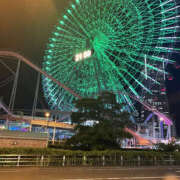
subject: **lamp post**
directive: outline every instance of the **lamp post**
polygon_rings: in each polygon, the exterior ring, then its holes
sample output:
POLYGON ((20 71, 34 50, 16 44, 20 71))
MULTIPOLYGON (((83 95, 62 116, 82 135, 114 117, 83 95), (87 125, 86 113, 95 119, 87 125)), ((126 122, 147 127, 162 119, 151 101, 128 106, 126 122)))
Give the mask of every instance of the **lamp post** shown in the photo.
POLYGON ((47 133, 48 131, 48 125, 50 114, 50 112, 45 112, 45 114, 44 114, 47 119, 46 127, 47 133))
POLYGON ((55 142, 56 130, 56 126, 55 125, 56 121, 56 117, 55 116, 54 127, 53 131, 52 144, 56 143, 55 142))

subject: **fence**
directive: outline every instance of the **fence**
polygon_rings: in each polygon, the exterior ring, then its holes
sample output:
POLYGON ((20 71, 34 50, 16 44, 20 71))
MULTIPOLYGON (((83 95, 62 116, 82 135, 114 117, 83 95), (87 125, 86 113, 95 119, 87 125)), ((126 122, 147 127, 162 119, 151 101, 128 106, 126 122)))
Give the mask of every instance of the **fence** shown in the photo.
POLYGON ((38 155, 40 156, 30 155, 0 155, 0 167, 11 166, 23 167, 27 166, 48 167, 53 166, 57 167, 64 166, 122 166, 126 167, 131 166, 129 167, 144 166, 161 166, 180 165, 180 160, 175 160, 175 157, 171 155, 166 156, 161 159, 157 158, 156 156, 151 159, 146 158, 139 156, 132 158, 127 159, 127 158, 121 155, 119 156, 94 156, 90 155, 78 156, 72 156, 68 155, 56 156, 38 155))

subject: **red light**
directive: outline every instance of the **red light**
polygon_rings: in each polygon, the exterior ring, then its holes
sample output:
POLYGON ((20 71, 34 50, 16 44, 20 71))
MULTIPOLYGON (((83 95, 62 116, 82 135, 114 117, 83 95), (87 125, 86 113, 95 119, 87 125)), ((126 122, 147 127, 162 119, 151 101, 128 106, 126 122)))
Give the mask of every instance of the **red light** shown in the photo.
POLYGON ((160 92, 165 92, 167 90, 164 88, 160 90, 162 91, 160 92))
POLYGON ((173 80, 173 77, 171 76, 167 79, 169 80, 173 80))
POLYGON ((175 65, 174 63, 174 67, 177 69, 180 69, 180 65, 176 63, 175 65))

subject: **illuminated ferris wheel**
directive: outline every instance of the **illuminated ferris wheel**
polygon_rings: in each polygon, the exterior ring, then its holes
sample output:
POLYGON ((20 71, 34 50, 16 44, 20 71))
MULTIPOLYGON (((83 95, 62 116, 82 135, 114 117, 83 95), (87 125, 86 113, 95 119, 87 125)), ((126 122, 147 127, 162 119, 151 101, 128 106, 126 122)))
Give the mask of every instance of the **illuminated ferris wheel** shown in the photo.
MULTIPOLYGON (((168 58, 168 54, 178 50, 174 45, 178 38, 176 34, 179 28, 178 24, 179 20, 178 10, 179 6, 177 5, 175 0, 147 0, 143 1, 139 0, 75 0, 66 10, 64 14, 55 27, 46 49, 43 65, 43 70, 71 89, 82 97, 93 97, 102 91, 123 92, 116 95, 119 102, 127 102, 133 110, 133 104, 129 95, 132 95, 140 98, 139 89, 143 89, 149 93, 153 93, 142 83, 147 79, 152 81, 158 83, 156 80, 149 76, 147 72, 151 70, 164 74, 163 69, 158 68, 157 65, 159 62, 172 63, 173 61, 168 58)), ((77 98, 46 77, 43 77, 42 81, 45 97, 51 109, 59 109, 65 111, 71 111, 73 108, 73 100, 77 98)))

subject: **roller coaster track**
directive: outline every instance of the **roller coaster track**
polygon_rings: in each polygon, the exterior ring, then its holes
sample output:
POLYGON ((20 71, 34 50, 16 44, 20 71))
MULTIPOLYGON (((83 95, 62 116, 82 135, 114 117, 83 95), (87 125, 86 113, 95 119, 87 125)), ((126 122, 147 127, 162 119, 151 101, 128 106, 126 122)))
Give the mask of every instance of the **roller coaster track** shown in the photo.
POLYGON ((6 103, 5 105, 1 99, 0 100, 0 110, 2 108, 6 113, 12 116, 13 115, 9 109, 6 105, 6 103))
MULTIPOLYGON (((39 72, 46 77, 50 79, 55 83, 61 87, 63 88, 74 96, 78 98, 83 98, 71 89, 54 78, 50 75, 48 74, 40 68, 34 64, 29 60, 21 55, 15 52, 7 51, 0 51, 0 57, 12 57, 23 62, 32 68, 36 71, 39 72)), ((157 110, 153 108, 149 105, 138 98, 133 96, 130 97, 140 103, 159 117, 161 117, 164 122, 168 125, 172 125, 172 121, 167 117, 163 114, 161 113, 157 110)), ((126 129, 126 131, 127 131, 133 135, 134 135, 134 132, 130 130, 126 129)), ((140 135, 137 135, 135 132, 136 136, 138 136, 140 135)), ((121 93, 123 92, 118 92, 121 93)))
MULTIPOLYGON (((165 124, 169 125, 173 125, 173 123, 171 119, 162 113, 160 112, 155 108, 150 105, 146 102, 145 102, 141 99, 132 95, 133 94, 128 94, 129 98, 130 97, 137 102, 138 102, 144 106, 148 110, 152 112, 159 117, 160 121, 161 119, 165 124)), ((117 91, 113 93, 117 93, 121 94, 126 95, 126 94, 119 91, 117 91)))
POLYGON ((49 75, 44 71, 40 68, 34 64, 29 60, 21 55, 15 52, 7 51, 0 51, 0 56, 3 57, 13 57, 23 62, 32 68, 36 71, 39 72, 46 77, 50 79, 55 83, 66 90, 67 91, 69 92, 76 97, 81 98, 80 96, 71 89, 66 86, 51 76, 49 75))
POLYGON ((160 112, 155 108, 151 107, 148 103, 144 102, 140 99, 136 97, 130 95, 131 98, 140 103, 150 111, 152 112, 159 117, 159 119, 163 121, 165 124, 169 125, 173 125, 173 124, 172 120, 162 113, 160 112))

